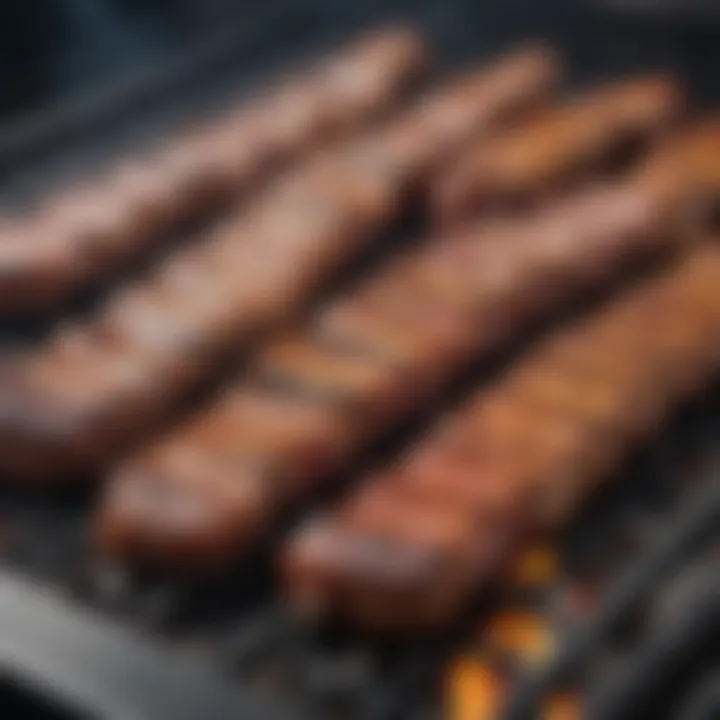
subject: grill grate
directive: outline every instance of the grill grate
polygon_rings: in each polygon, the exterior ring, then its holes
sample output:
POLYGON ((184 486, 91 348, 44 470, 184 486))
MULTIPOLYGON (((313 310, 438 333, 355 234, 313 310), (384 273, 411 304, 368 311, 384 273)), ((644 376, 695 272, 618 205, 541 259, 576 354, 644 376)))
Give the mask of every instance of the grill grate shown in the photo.
MULTIPOLYGON (((150 636, 173 653, 254 689, 261 695, 282 697, 286 706, 316 718, 414 718, 420 712, 436 713, 444 670, 467 636, 477 636, 477 621, 488 615, 477 607, 449 636, 419 639, 394 647, 349 635, 336 628, 299 628, 286 613, 268 577, 238 569, 236 578, 185 584, 125 575, 95 562, 83 546, 88 497, 45 502, 27 497, 3 500, 4 560, 23 573, 133 632, 150 636)), ((568 683, 567 667, 573 667, 573 688, 581 665, 596 717, 628 718, 627 708, 645 688, 655 691, 658 677, 677 669, 675 664, 688 653, 698 661, 705 660, 699 645, 720 622, 709 610, 720 610, 714 573, 672 575, 677 565, 685 565, 709 541, 714 554, 706 555, 700 567, 706 569, 720 547, 714 525, 720 511, 720 489, 712 480, 712 431, 717 424, 715 396, 702 405, 687 409, 663 439, 634 460, 625 478, 590 507, 563 539, 561 555, 566 572, 543 592, 525 599, 542 605, 548 615, 566 619, 556 627, 562 650, 535 677, 518 673, 508 717, 533 717, 532 704, 568 683), (575 615, 559 612, 574 591, 593 586, 597 599, 575 615), (655 599, 652 610, 644 603, 652 593, 655 599), (616 670, 603 669, 600 657, 616 670)))
MULTIPOLYGON (((562 701, 584 708, 582 718, 661 718, 657 708, 645 716, 638 713, 643 686, 658 700, 661 686, 680 693, 680 670, 688 656, 701 665, 704 658, 692 641, 707 638, 710 618, 706 612, 699 626, 683 626, 684 618, 698 618, 692 603, 703 603, 714 609, 714 598, 696 594, 679 568, 695 568, 695 556, 720 542, 716 527, 720 502, 714 434, 717 427, 717 395, 681 414, 663 438, 638 454, 618 483, 592 502, 561 539, 539 547, 544 552, 550 551, 559 567, 535 583, 513 583, 480 627, 479 640, 466 648, 461 658, 463 668, 483 672, 510 687, 491 703, 505 706, 507 718, 518 719, 553 716, 550 703, 562 701), (497 635, 502 624, 524 622, 547 640, 538 656, 527 627, 520 641, 497 635), (658 686, 658 673, 673 673, 673 681, 658 686), (689 643, 690 651, 683 657, 684 644, 689 643)), ((457 694, 463 692, 458 680, 457 694)))

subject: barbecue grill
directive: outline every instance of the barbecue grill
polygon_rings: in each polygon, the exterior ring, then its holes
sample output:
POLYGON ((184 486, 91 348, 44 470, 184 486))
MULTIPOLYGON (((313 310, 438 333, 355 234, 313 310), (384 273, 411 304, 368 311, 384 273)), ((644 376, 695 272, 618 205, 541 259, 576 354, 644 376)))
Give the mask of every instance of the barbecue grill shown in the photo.
MULTIPOLYGON (((449 633, 388 643, 335 628, 300 628, 288 616, 267 568, 273 543, 222 578, 171 579, 154 574, 130 575, 97 559, 88 545, 86 530, 94 491, 82 489, 61 496, 3 489, 0 495, 0 696, 19 718, 32 710, 50 717, 154 720, 192 718, 294 718, 423 719, 443 716, 461 689, 451 671, 455 659, 480 667, 487 662, 479 641, 490 618, 509 601, 504 591, 482 599, 449 633)), ((501 712, 509 718, 539 718, 555 697, 582 698, 585 717, 684 720, 715 717, 719 710, 720 581, 715 567, 720 547, 719 391, 677 414, 664 436, 639 452, 613 487, 594 499, 562 537, 547 539, 557 556, 558 573, 526 597, 512 598, 552 627, 552 649, 538 663, 524 664, 501 657, 490 659, 507 684, 501 712), (570 613, 568 603, 579 589, 589 592, 589 601, 570 613)), ((435 43, 446 69, 491 55, 521 37, 546 37, 563 52, 574 83, 650 67, 675 69, 686 79, 698 103, 711 105, 720 99, 717 39, 703 27, 629 21, 594 8, 532 2, 478 3, 442 0, 348 4, 326 0, 270 0, 262 8, 227 5, 199 39, 160 59, 138 76, 124 75, 116 85, 38 109, 0 134, 2 201, 13 206, 189 122, 247 91, 278 67, 386 19, 407 18, 424 29, 435 43)), ((369 464, 396 453, 428 418, 418 418, 361 459, 369 464)), ((50 320, 2 327, 3 343, 28 342, 44 333, 50 320)), ((472 371, 473 380, 504 361, 504 353, 472 371)), ((443 402, 463 394, 465 379, 443 402)), ((90 298, 82 298, 70 312, 81 312, 90 298)), ((407 233, 397 227, 397 243, 407 233)))

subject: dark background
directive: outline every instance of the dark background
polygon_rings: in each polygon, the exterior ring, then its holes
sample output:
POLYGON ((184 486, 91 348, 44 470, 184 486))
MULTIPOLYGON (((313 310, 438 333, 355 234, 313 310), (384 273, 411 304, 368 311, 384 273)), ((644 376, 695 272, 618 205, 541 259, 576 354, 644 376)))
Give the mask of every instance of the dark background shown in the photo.
MULTIPOLYGON (((107 84, 151 66, 168 53, 178 51, 222 24, 251 22, 254 14, 274 3, 307 10, 306 32, 317 24, 329 26, 380 15, 417 16, 450 47, 477 47, 480 53, 519 37, 540 35, 554 39, 565 50, 578 74, 593 74, 601 70, 616 71, 655 64, 670 65, 687 76, 703 97, 717 91, 718 80, 712 70, 719 67, 720 3, 716 0, 653 0, 662 6, 673 5, 679 10, 667 12, 597 10, 604 0, 431 0, 427 2, 327 0, 159 0, 4 0, 0 5, 0 121, 17 118, 57 100, 107 84), (705 13, 693 9, 701 6, 710 9, 705 13)), ((646 6, 650 0, 625 0, 625 4, 646 6)), ((624 0, 607 0, 608 5, 622 5, 624 0)))

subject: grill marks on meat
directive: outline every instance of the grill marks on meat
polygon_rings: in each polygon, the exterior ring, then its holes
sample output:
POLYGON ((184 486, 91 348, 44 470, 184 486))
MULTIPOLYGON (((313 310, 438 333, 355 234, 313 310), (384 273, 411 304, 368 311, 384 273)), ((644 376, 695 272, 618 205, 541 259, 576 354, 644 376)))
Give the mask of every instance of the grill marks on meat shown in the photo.
MULTIPOLYGON (((348 293, 322 306, 291 335, 272 341, 256 354, 249 371, 227 390, 232 397, 262 388, 266 403, 274 406, 278 394, 301 407, 311 407, 333 419, 309 446, 322 448, 322 463, 297 462, 287 444, 294 435, 293 422, 278 416, 268 440, 268 453, 294 477, 293 481, 264 483, 268 490, 252 511, 243 501, 235 536, 225 535, 226 546, 204 556, 206 561, 222 562, 254 546, 259 536, 274 526, 278 515, 293 507, 349 463, 355 452, 421 407, 473 360, 487 354, 524 324, 573 297, 579 291, 611 278, 630 261, 682 246, 681 234, 673 231, 672 219, 682 218, 683 201, 669 206, 666 193, 655 195, 655 186, 646 182, 644 167, 638 178, 590 190, 531 219, 481 226, 404 253, 348 293)), ((98 537, 105 550, 128 561, 189 564, 201 555, 190 531, 171 530, 152 520, 152 509, 139 513, 116 499, 124 483, 155 483, 153 471, 140 456, 120 464, 111 478, 109 494, 99 511, 98 537), (187 552, 162 552, 173 544, 196 548, 187 552)), ((185 433, 170 434, 156 452, 163 454, 197 444, 212 457, 212 436, 224 412, 222 403, 191 422, 185 433)), ((246 434, 255 435, 241 423, 224 425, 229 441, 243 448, 246 434)), ((512 516, 517 510, 503 493, 487 489, 488 502, 512 516)), ((577 442, 570 428, 556 427, 557 444, 577 442)), ((214 473, 210 462, 201 476, 209 496, 213 494, 214 473)), ((528 469, 523 465, 509 470, 508 483, 521 482, 528 469)), ((467 477, 453 486, 458 498, 473 493, 467 477)), ((167 473, 157 477, 166 489, 173 486, 174 478, 167 473)), ((262 465, 252 482, 261 485, 262 465)))
POLYGON ((508 563, 526 535, 540 528, 554 528, 570 520, 581 500, 604 482, 633 447, 657 430, 667 412, 710 381, 720 362, 720 251, 711 245, 689 252, 668 270, 568 328, 557 330, 507 369, 494 387, 479 390, 463 407, 435 426, 421 443, 381 476, 368 479, 341 506, 298 529, 282 555, 282 570, 290 599, 305 612, 336 613, 362 626, 385 631, 418 631, 445 624, 508 563), (385 557, 405 557, 409 567, 417 568, 419 556, 425 560, 421 570, 386 578, 381 566, 385 557), (360 571, 352 546, 376 547, 377 568, 364 556, 360 571))
POLYGON ((172 232, 234 199, 269 171, 330 137, 340 137, 388 109, 425 68, 428 52, 421 38, 409 29, 391 29, 365 37, 239 107, 225 111, 221 117, 170 142, 149 156, 123 160, 100 178, 81 188, 74 188, 44 202, 30 217, 10 224, 0 251, 0 312, 47 309, 72 296, 160 242, 172 232))
MULTIPOLYGON (((564 103, 541 111, 532 117, 479 140, 466 150, 461 161, 450 165, 438 178, 433 187, 432 198, 435 216, 442 224, 459 222, 482 210, 531 204, 532 200, 546 197, 559 189, 575 185, 579 179, 597 174, 610 159, 617 161, 618 153, 632 157, 633 152, 668 133, 675 125, 684 106, 680 89, 674 81, 668 78, 650 76, 616 82, 572 98, 564 103)), ((622 157, 620 165, 627 165, 628 157, 622 157)))
POLYGON ((142 280, 118 291, 90 322, 56 334, 47 345, 12 369, 17 379, 0 381, 0 467, 4 474, 47 482, 100 468, 167 417, 187 393, 202 385, 227 352, 247 347, 265 329, 297 311, 324 281, 375 239, 402 207, 408 186, 426 177, 434 161, 537 95, 539 86, 549 90, 554 71, 544 53, 532 48, 500 60, 496 65, 463 77, 431 93, 386 126, 322 152, 276 182, 251 208, 245 209, 216 229, 204 244, 179 252, 142 280), (67 354, 68 335, 84 350, 71 365, 60 360, 67 354), (86 389, 68 392, 70 386, 85 383, 86 389))

